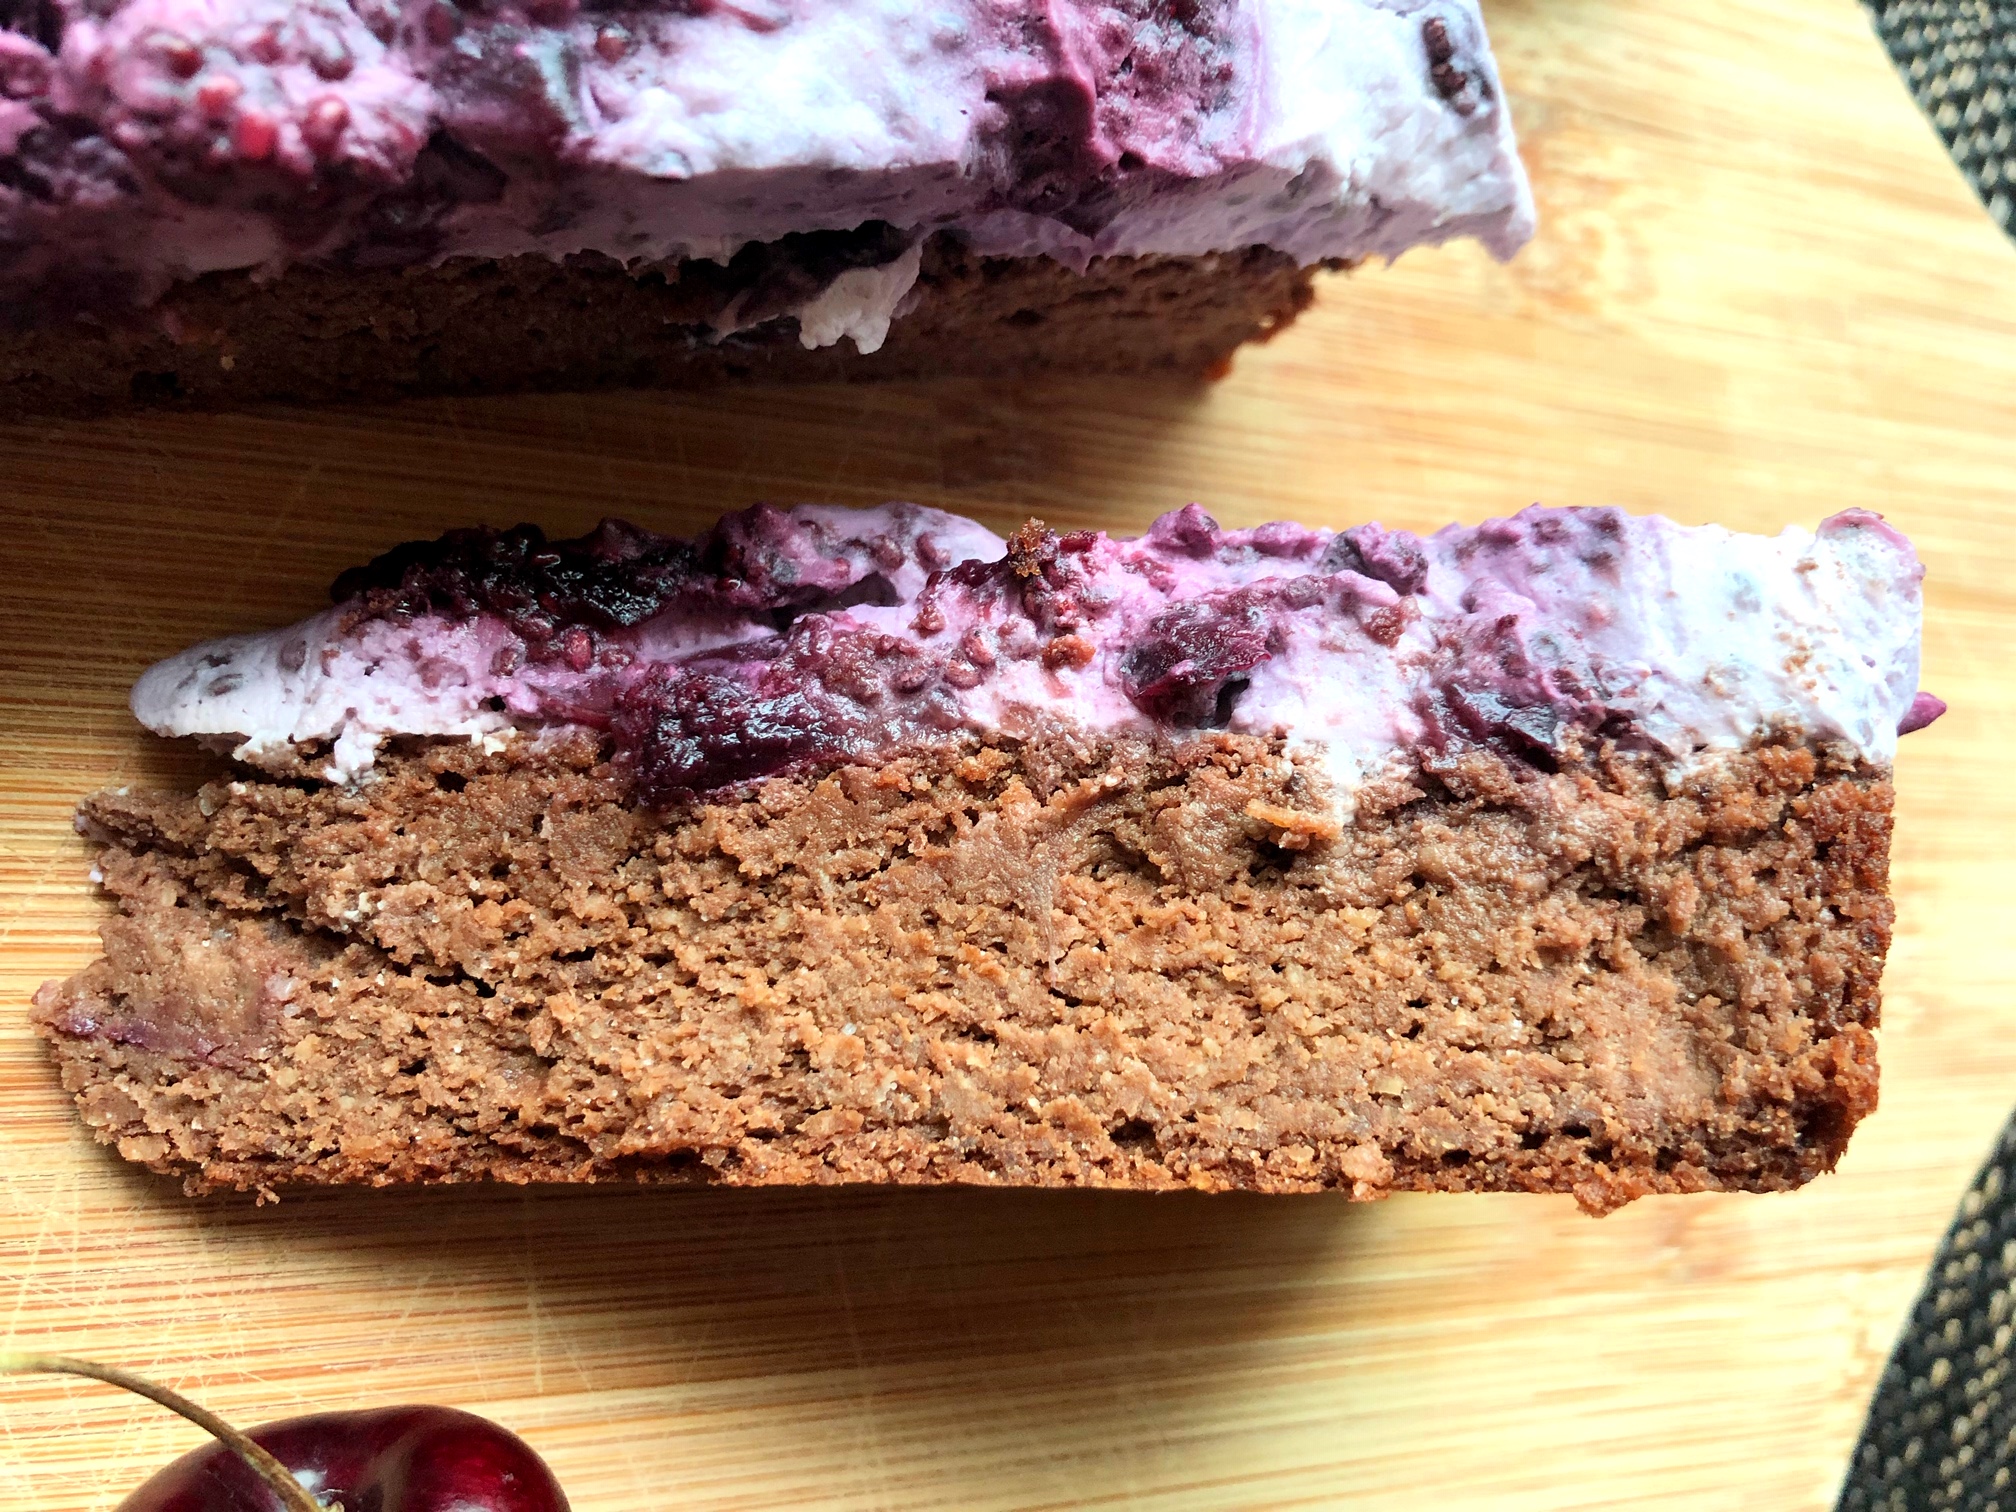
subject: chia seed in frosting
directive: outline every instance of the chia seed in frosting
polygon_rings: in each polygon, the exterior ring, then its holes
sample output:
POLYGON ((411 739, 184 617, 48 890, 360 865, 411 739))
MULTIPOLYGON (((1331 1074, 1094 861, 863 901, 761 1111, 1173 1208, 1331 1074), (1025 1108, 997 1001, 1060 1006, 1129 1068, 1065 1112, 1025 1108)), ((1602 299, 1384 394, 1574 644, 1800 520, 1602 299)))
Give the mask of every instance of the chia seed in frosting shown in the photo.
POLYGON ((1480 746, 1547 772, 1605 742, 1659 756, 1672 772, 1777 735, 1849 746, 1868 763, 1889 764, 1900 732, 1927 725, 1944 707, 1917 688, 1921 568, 1907 540, 1872 513, 1854 510, 1768 539, 1603 509, 1541 509, 1424 537, 1367 524, 1340 533, 1285 523, 1225 531, 1196 504, 1162 517, 1137 540, 1026 524, 1005 540, 972 521, 911 504, 868 509, 754 507, 690 541, 610 521, 582 539, 550 541, 535 527, 466 530, 398 548, 337 580, 332 609, 287 630, 211 641, 154 666, 133 689, 134 714, 159 734, 225 739, 243 761, 287 766, 307 751, 329 781, 364 781, 385 738, 590 728, 607 733, 650 804, 770 775, 982 735, 1032 736, 1060 728, 1174 740, 1201 729, 1287 738, 1290 753, 1317 764, 1342 800, 1361 782, 1399 764, 1480 746))
MULTIPOLYGON (((693 257, 727 262, 741 249, 801 233, 846 233, 848 252, 795 297, 803 342, 877 348, 911 287, 924 238, 949 231, 983 255, 1046 256, 1080 267, 1098 255, 1200 255, 1262 245, 1310 262, 1378 256, 1469 235, 1507 257, 1531 234, 1531 202, 1475 0, 1063 0, 1039 7, 1024 0, 599 0, 13 0, 0 8, 0 297, 18 318, 142 309, 173 283, 221 270, 414 266, 463 257, 606 255, 634 267, 693 257)), ((724 310, 724 333, 778 312, 724 310)))

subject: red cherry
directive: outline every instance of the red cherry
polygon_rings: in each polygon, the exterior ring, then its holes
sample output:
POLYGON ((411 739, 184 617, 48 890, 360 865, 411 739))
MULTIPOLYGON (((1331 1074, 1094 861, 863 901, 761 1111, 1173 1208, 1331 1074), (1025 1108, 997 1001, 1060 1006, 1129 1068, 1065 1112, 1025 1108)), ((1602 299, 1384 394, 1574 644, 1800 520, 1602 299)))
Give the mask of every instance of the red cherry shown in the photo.
MULTIPOLYGON (((274 1455, 320 1500, 385 1512, 567 1512, 568 1502, 547 1467, 521 1439, 479 1416, 442 1406, 406 1406, 359 1412, 334 1412, 285 1420, 250 1430, 248 1437, 274 1455)), ((220 1443, 196 1450, 166 1467, 121 1502, 116 1512, 285 1512, 277 1496, 237 1455, 220 1443)))
POLYGON ((197 1424, 218 1440, 171 1463, 123 1500, 116 1512, 313 1512, 334 1506, 377 1512, 569 1512, 567 1499, 541 1459, 516 1435, 471 1413, 438 1406, 406 1406, 365 1411, 324 1413, 275 1422, 245 1433, 173 1391, 121 1369, 66 1357, 0 1353, 0 1374, 63 1373, 106 1382, 146 1397, 197 1424))

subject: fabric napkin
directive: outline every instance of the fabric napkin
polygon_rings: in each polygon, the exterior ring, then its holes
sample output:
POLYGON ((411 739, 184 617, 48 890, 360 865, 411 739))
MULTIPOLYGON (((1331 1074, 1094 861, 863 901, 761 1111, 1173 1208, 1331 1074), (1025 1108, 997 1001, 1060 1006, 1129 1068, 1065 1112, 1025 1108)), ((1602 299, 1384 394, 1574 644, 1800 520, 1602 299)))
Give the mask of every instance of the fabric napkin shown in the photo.
POLYGON ((2016 1512, 2016 1264, 2016 1119, 2012 1119, 1968 1194, 1933 1263, 1924 1289, 1878 1386, 1836 1511, 1848 1512, 2016 1512))
POLYGON ((1897 67, 1954 158, 1996 221, 2016 235, 2016 0, 1862 0, 1897 67))

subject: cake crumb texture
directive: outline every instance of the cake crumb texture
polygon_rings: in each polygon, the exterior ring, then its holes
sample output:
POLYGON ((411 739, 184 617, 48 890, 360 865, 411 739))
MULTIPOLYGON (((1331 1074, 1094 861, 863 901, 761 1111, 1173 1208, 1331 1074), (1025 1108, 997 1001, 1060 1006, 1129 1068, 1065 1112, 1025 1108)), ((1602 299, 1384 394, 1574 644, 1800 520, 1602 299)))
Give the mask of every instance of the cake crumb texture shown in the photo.
POLYGON ((1270 740, 1214 733, 1156 745, 1069 735, 979 744, 765 780, 654 815, 595 737, 580 732, 490 753, 466 742, 405 742, 357 789, 243 772, 192 794, 101 792, 82 809, 118 912, 104 927, 105 957, 38 995, 36 1013, 88 1124, 126 1157, 204 1189, 452 1181, 925 1182, 1349 1192, 1364 1199, 1399 1189, 1571 1191, 1594 1212, 1655 1192, 1789 1189, 1832 1167, 1875 1098, 1878 982, 1890 935, 1888 777, 1836 749, 1767 744, 1718 758, 1669 791, 1648 758, 1608 750, 1549 774, 1474 751, 1365 788, 1341 827, 1321 781, 1270 740))
POLYGON ((1262 247, 1203 257, 1100 258, 1081 273, 1044 258, 982 258, 939 236, 927 243, 917 285, 879 352, 863 357, 848 343, 807 350, 789 314, 724 337, 712 325, 726 307, 752 292, 742 267, 692 260, 633 270, 604 257, 456 259, 436 267, 338 270, 299 267, 270 282, 246 272, 215 273, 171 288, 155 311, 124 324, 0 323, 0 419, 19 414, 94 413, 138 407, 225 407, 263 401, 376 401, 425 395, 644 388, 940 376, 982 377, 1037 372, 1161 372, 1196 378, 1225 363, 1242 343, 1269 338, 1310 304, 1315 270, 1262 247))

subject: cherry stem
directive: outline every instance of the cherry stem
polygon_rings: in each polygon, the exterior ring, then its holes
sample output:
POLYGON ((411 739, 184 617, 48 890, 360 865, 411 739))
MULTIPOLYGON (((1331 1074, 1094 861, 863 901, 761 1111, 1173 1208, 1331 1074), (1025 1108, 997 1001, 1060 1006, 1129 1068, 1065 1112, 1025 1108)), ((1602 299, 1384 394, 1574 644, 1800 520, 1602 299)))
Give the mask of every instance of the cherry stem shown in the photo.
POLYGON ((136 1393, 182 1416, 230 1448, 273 1489, 287 1512, 332 1512, 309 1493, 280 1460, 240 1431, 192 1401, 171 1390, 119 1368, 68 1357, 0 1352, 0 1376, 37 1373, 61 1373, 93 1379, 136 1393))

